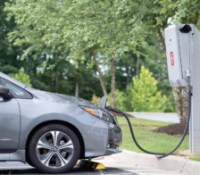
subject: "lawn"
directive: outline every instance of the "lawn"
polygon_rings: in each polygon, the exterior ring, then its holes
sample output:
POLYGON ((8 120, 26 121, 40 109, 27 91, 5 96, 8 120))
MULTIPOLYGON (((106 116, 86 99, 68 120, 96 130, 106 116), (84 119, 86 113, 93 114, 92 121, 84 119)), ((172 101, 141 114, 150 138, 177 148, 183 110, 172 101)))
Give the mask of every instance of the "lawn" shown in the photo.
POLYGON ((196 161, 200 161, 200 156, 191 156, 190 159, 196 161))
MULTIPOLYGON (((166 135, 168 134, 158 133, 154 132, 155 129, 161 126, 165 126, 170 124, 171 123, 153 121, 142 119, 131 118, 130 117, 133 128, 136 137, 140 145, 145 149, 156 152, 168 152, 172 150, 177 144, 180 141, 181 137, 180 135, 176 136, 166 135)), ((136 146, 133 142, 132 139, 127 122, 126 122, 125 118, 121 117, 118 117, 118 121, 120 126, 121 126, 123 135, 123 139, 122 144, 120 148, 129 150, 137 152, 141 152, 136 146)), ((179 149, 180 150, 182 150, 189 149, 189 145, 188 136, 186 138, 179 149)))

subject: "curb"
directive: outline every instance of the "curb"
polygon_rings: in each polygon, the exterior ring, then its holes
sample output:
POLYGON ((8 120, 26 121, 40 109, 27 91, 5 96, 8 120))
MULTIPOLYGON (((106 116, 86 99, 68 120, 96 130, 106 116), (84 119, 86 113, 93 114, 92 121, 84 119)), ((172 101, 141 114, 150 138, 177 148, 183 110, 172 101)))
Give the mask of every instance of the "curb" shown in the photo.
POLYGON ((169 156, 165 158, 161 159, 156 158, 156 156, 146 154, 138 153, 126 150, 123 150, 123 154, 124 153, 131 157, 131 162, 136 166, 143 166, 147 167, 156 168, 160 169, 173 171, 185 174, 192 175, 199 175, 200 173, 200 162, 197 162, 179 157, 173 156, 169 156))

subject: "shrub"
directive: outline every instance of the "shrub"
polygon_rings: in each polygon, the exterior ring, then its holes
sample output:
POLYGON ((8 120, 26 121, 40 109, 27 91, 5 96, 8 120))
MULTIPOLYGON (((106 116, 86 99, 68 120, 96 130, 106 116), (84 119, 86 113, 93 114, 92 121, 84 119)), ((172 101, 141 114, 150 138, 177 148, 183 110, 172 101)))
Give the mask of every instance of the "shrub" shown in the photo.
POLYGON ((18 73, 11 75, 13 78, 19 81, 20 81, 28 86, 31 86, 31 83, 29 75, 27 74, 26 73, 24 69, 25 68, 21 68, 18 72, 18 73))
POLYGON ((94 94, 93 94, 91 102, 98 105, 100 102, 101 98, 97 96, 94 94))
POLYGON ((133 111, 154 112, 161 112, 165 111, 166 107, 167 97, 163 95, 162 94, 158 89, 157 86, 157 81, 153 76, 151 72, 143 66, 142 65, 140 75, 138 76, 133 79, 133 83, 134 87, 132 88, 130 88, 130 86, 127 88, 129 96, 131 99, 131 107, 133 111))

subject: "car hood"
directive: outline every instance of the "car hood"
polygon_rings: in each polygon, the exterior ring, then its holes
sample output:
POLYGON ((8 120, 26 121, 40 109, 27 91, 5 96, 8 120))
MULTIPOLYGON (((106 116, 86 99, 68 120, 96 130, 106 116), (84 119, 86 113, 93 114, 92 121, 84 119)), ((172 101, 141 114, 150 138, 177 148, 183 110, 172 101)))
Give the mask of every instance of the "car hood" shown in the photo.
POLYGON ((65 103, 69 102, 72 103, 80 105, 87 106, 95 108, 98 108, 98 106, 86 100, 79 98, 75 97, 62 94, 48 92, 40 90, 35 89, 33 88, 27 87, 26 90, 27 90, 34 95, 34 97, 48 101, 54 102, 65 103))

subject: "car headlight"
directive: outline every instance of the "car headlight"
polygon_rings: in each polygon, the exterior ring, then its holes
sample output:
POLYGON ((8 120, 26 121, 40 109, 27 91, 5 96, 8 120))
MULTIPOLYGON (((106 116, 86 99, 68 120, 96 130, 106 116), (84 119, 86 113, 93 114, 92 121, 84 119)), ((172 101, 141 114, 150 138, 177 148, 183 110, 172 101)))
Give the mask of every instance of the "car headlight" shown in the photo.
POLYGON ((110 115, 106 113, 101 110, 90 107, 84 106, 80 106, 83 110, 87 112, 93 116, 97 117, 104 120, 108 122, 114 123, 114 119, 110 115))
POLYGON ((86 107, 81 108, 83 109, 87 112, 94 116, 98 117, 99 115, 99 114, 98 110, 92 108, 86 107))

